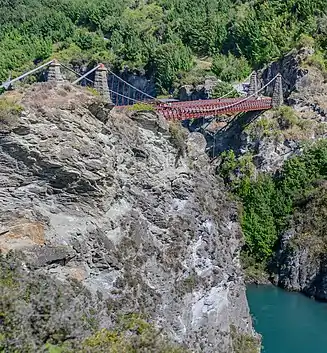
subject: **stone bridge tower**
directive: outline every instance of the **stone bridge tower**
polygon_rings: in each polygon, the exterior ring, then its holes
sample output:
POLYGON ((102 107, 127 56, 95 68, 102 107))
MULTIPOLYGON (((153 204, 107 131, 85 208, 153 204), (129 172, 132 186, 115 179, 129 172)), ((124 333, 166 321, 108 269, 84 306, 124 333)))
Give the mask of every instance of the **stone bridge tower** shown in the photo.
POLYGON ((258 95, 258 83, 257 72, 255 71, 253 71, 250 77, 250 81, 249 90, 247 95, 250 96, 257 97, 258 95))
POLYGON ((272 98, 272 103, 273 109, 282 105, 284 101, 283 94, 282 77, 283 76, 279 73, 276 78, 275 81, 273 93, 272 98))
POLYGON ((53 60, 49 67, 47 81, 54 82, 62 82, 63 80, 63 79, 60 68, 60 64, 57 60, 53 60))
POLYGON ((104 100, 110 103, 112 103, 108 84, 107 69, 104 65, 105 64, 100 64, 98 68, 95 72, 94 87, 100 95, 104 100))

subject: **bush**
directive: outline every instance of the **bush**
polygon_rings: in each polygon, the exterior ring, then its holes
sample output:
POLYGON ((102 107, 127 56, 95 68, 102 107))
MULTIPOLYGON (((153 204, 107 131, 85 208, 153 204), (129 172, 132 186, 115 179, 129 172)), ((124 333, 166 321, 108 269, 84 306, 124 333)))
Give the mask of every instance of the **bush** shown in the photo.
POLYGON ((160 333, 160 332, 151 325, 136 315, 132 315, 123 318, 114 330, 106 330, 106 329, 99 331, 92 336, 86 339, 82 344, 80 353, 86 353, 90 352, 95 353, 105 353, 109 352, 116 353, 134 353, 138 352, 151 353, 182 353, 186 351, 168 343, 160 333))
POLYGON ((251 335, 238 332, 235 326, 231 325, 230 329, 231 329, 233 352, 238 353, 258 353, 258 352, 260 348, 260 343, 259 339, 256 338, 251 335))
POLYGON ((14 100, 7 98, 0 98, 0 128, 2 127, 9 128, 15 125, 17 122, 18 117, 20 113, 23 109, 23 107, 15 102, 14 100))
POLYGON ((226 56, 220 54, 214 57, 213 61, 212 70, 217 76, 219 78, 224 81, 231 83, 237 81, 239 81, 247 77, 251 72, 251 68, 246 59, 243 57, 237 58, 230 53, 226 56))
POLYGON ((288 129, 298 124, 299 120, 298 116, 296 115, 295 110, 288 106, 281 106, 278 110, 275 115, 275 119, 277 116, 278 123, 281 129, 288 129))
POLYGON ((228 82, 220 82, 214 87, 213 91, 212 98, 219 98, 223 96, 227 98, 232 98, 237 97, 239 96, 238 92, 234 89, 232 85, 227 83, 228 82), (226 94, 229 93, 228 95, 226 94))
POLYGON ((185 157, 186 147, 186 142, 185 142, 187 135, 187 131, 182 126, 180 122, 181 121, 171 121, 169 124, 169 129, 172 139, 172 141, 178 150, 179 154, 180 154, 185 157))
POLYGON ((315 39, 312 37, 306 34, 304 34, 302 33, 298 41, 297 46, 298 49, 305 48, 314 48, 315 44, 315 39))
MULTIPOLYGON (((303 203, 316 188, 316 181, 327 179, 327 140, 322 140, 310 147, 307 147, 302 155, 294 157, 286 161, 281 171, 275 175, 259 175, 257 179, 251 178, 247 172, 236 174, 234 171, 239 169, 240 163, 231 152, 223 156, 223 162, 220 167, 219 172, 224 178, 227 183, 232 187, 232 191, 239 197, 243 205, 243 209, 241 217, 241 223, 245 238, 246 245, 244 249, 249 256, 255 259, 256 262, 267 262, 272 255, 279 237, 282 233, 289 225, 290 218, 294 213, 299 204, 303 203), (237 174, 239 178, 234 178, 237 174)), ((249 170, 245 166, 245 171, 249 170)))

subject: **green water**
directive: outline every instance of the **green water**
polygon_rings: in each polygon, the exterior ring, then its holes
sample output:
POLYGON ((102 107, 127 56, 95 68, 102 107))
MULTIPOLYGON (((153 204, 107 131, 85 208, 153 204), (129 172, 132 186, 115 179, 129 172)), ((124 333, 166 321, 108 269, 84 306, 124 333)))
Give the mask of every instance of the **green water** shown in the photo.
POLYGON ((314 301, 300 294, 287 292, 272 286, 260 286, 250 285, 247 290, 247 296, 256 331, 263 335, 263 353, 327 353, 327 304, 314 301))

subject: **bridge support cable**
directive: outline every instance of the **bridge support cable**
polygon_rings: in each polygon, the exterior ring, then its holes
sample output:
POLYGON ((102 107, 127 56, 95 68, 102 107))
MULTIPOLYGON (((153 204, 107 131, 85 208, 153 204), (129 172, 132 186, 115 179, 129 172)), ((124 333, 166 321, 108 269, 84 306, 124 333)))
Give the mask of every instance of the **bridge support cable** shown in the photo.
MULTIPOLYGON (((117 96, 121 98, 121 99, 125 99, 129 102, 127 103, 131 102, 131 104, 127 104, 127 106, 131 105, 137 103, 142 103, 142 101, 131 98, 119 93, 115 91, 109 90, 109 91, 111 95, 111 97, 113 97, 117 96)), ((126 106, 119 106, 119 108, 125 108, 126 106)))
MULTIPOLYGON (((63 64, 60 64, 62 68, 63 68, 73 73, 78 77, 82 77, 84 75, 82 74, 81 74, 75 71, 67 66, 63 64)), ((93 81, 87 77, 84 77, 84 79, 90 83, 92 83, 93 86, 94 82, 95 81, 93 81)))
POLYGON ((78 83, 83 79, 90 75, 93 72, 99 68, 100 64, 98 65, 86 73, 79 77, 79 78, 72 82, 73 85, 78 83))
POLYGON ((140 94, 140 101, 142 96, 147 97, 149 100, 157 102, 161 102, 161 101, 154 97, 144 92, 132 85, 128 82, 123 79, 117 75, 109 69, 108 68, 108 72, 120 82, 121 82, 128 86, 140 94))
POLYGON ((45 67, 49 66, 53 61, 52 59, 51 61, 50 61, 39 66, 38 67, 31 70, 23 74, 16 78, 1 84, 0 87, 0 88, 4 88, 7 89, 11 85, 16 82, 23 79, 24 78, 40 70, 45 67))

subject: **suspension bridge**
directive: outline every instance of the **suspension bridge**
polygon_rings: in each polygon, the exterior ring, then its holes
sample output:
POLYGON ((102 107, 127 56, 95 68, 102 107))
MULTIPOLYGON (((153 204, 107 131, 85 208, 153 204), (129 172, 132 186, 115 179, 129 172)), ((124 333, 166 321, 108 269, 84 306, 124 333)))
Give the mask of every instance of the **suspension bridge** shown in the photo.
POLYGON ((258 90, 258 81, 256 72, 251 73, 249 89, 246 97, 236 98, 225 98, 232 92, 229 92, 222 97, 215 99, 175 102, 168 103, 154 97, 127 82, 102 64, 100 64, 83 74, 78 73, 55 60, 51 60, 13 79, 9 79, 4 83, 0 85, 0 89, 9 89, 17 82, 21 81, 26 77, 32 75, 38 71, 47 69, 46 80, 61 83, 65 82, 64 76, 62 70, 69 71, 78 77, 71 84, 81 84, 85 86, 92 86, 101 95, 103 99, 116 105, 118 109, 124 109, 125 107, 139 103, 144 103, 151 104, 158 113, 162 115, 168 120, 185 120, 216 116, 224 114, 234 114, 242 112, 268 110, 281 105, 283 101, 282 76, 278 74, 265 85, 258 90), (272 97, 267 97, 261 95, 268 86, 274 84, 274 88, 272 97), (110 78, 108 81, 108 74, 110 74, 110 78))

